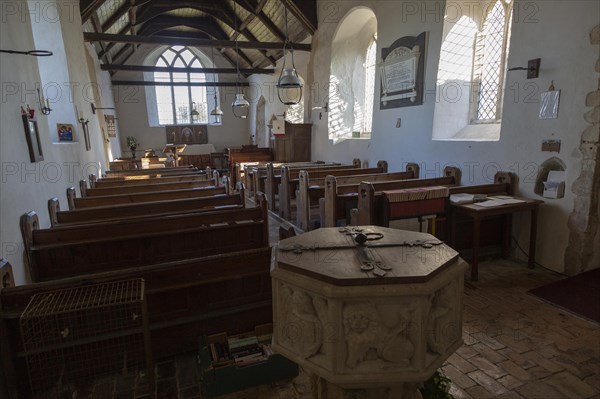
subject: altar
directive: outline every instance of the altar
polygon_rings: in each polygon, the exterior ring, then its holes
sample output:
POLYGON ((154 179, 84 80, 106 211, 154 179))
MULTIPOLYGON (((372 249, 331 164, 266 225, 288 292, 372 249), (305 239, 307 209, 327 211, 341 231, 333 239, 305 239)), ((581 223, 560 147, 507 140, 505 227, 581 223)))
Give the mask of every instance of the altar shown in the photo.
POLYGON ((462 343, 462 304, 464 273, 468 266, 455 251, 429 234, 372 226, 343 228, 323 228, 280 241, 273 249, 272 269, 274 322, 273 349, 297 363, 313 376, 313 393, 315 398, 341 399, 360 391, 365 398, 421 399, 419 388, 462 343))

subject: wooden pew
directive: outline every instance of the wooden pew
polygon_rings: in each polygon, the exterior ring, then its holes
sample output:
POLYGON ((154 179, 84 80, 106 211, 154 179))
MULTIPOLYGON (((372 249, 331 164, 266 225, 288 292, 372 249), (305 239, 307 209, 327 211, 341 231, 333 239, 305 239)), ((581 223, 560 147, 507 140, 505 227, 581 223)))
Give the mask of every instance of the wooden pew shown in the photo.
POLYGON ((299 176, 298 191, 296 202, 296 223, 301 229, 308 230, 313 228, 311 220, 311 207, 317 201, 321 208, 321 198, 325 198, 326 192, 326 187, 333 181, 335 186, 334 191, 339 187, 343 187, 349 192, 356 192, 358 184, 363 181, 371 181, 376 182, 406 180, 418 177, 418 165, 414 164, 407 164, 407 170, 403 172, 364 174, 350 175, 344 176, 328 175, 327 177, 314 179, 302 171, 299 176))
MULTIPOLYGON (((314 162, 304 162, 282 163, 250 163, 242 165, 243 173, 237 172, 241 180, 245 183, 249 193, 260 192, 265 192, 266 169, 267 165, 272 164, 275 168, 279 169, 284 166, 299 170, 306 168, 323 168, 328 167, 339 166, 342 164, 331 162, 316 161, 314 162)), ((352 165, 347 165, 347 167, 360 167, 360 160, 355 159, 352 165)))
POLYGON ((151 169, 146 169, 124 170, 112 171, 108 169, 105 173, 106 177, 121 177, 130 176, 149 175, 153 175, 160 174, 158 175, 177 174, 191 172, 195 172, 199 170, 192 166, 186 166, 182 167, 161 168, 151 169))
POLYGON ((228 209, 194 213, 162 216, 151 216, 144 218, 55 227, 48 229, 40 229, 37 214, 30 212, 21 217, 20 224, 32 281, 43 281, 76 275, 195 257, 269 246, 268 213, 264 196, 259 196, 259 204, 256 208, 228 209))
POLYGON ((242 208, 246 205, 242 190, 241 194, 229 195, 220 195, 196 198, 171 200, 141 203, 116 205, 61 211, 59 201, 56 197, 49 200, 48 205, 50 220, 53 227, 63 225, 76 224, 143 217, 150 215, 162 215, 178 213, 190 213, 197 212, 201 210, 212 210, 216 208, 232 207, 242 208))
POLYGON ((77 198, 75 187, 70 187, 67 191, 67 197, 68 205, 70 210, 75 209, 131 203, 151 202, 168 200, 173 199, 194 198, 210 196, 229 193, 229 186, 225 185, 218 187, 206 187, 182 190, 158 191, 143 193, 95 197, 77 198))
POLYGON ((31 397, 19 322, 19 318, 33 295, 61 289, 140 278, 144 278, 151 337, 151 345, 154 358, 161 359, 179 354, 198 351, 198 336, 226 331, 231 334, 249 331, 259 324, 272 322, 272 294, 270 272, 271 250, 267 247, 257 249, 192 259, 147 265, 21 286, 2 288, 0 292, 0 313, 2 366, 9 390, 22 397, 31 397))
MULTIPOLYGON (((298 187, 298 193, 296 197, 296 209, 297 213, 296 222, 301 229, 308 230, 311 228, 311 205, 318 205, 319 199, 324 197, 325 189, 324 189, 326 177, 319 177, 313 178, 313 173, 308 174, 308 170, 299 172, 298 187)), ((415 164, 407 164, 407 170, 403 172, 383 173, 359 173, 368 170, 362 169, 355 174, 347 175, 345 171, 340 174, 334 172, 328 175, 336 178, 337 185, 344 185, 357 184, 363 181, 372 181, 370 182, 405 180, 418 178, 418 166, 415 164)), ((287 204, 283 205, 287 208, 291 202, 290 198, 288 197, 282 200, 287 204)))
POLYGON ((236 185, 238 181, 240 181, 236 171, 236 164, 239 172, 239 165, 248 162, 268 162, 273 160, 272 148, 259 148, 255 145, 245 145, 240 148, 227 148, 227 152, 228 162, 230 166, 230 176, 232 185, 236 185))
POLYGON ((202 172, 198 172, 194 174, 175 175, 141 178, 133 178, 129 179, 125 178, 117 178, 113 179, 109 178, 103 178, 97 179, 95 175, 89 175, 90 188, 96 188, 117 187, 129 185, 148 184, 155 184, 179 182, 190 181, 195 181, 210 180, 209 176, 202 172))
MULTIPOLYGON (((270 210, 274 211, 279 209, 280 216, 282 216, 281 207, 281 196, 280 189, 284 172, 286 176, 290 176, 296 179, 300 170, 308 170, 309 168, 289 165, 284 165, 277 167, 271 164, 266 164, 264 171, 258 178, 262 181, 254 184, 260 187, 264 187, 264 192, 267 198, 270 210), (279 195, 280 206, 276 206, 276 195, 279 195)), ((338 171, 347 170, 349 174, 357 173, 355 172, 360 169, 360 160, 356 157, 351 165, 335 164, 326 164, 319 166, 310 168, 311 171, 319 175, 323 173, 324 177, 329 171, 338 171)), ((288 199, 295 192, 295 188, 284 187, 283 191, 288 199)), ((284 208, 289 209, 289 206, 284 206, 284 208)), ((373 170, 379 170, 378 167, 373 170)))
POLYGON ((208 180, 200 180, 177 182, 146 184, 131 184, 115 187, 89 188, 88 189, 86 181, 82 180, 80 183, 80 189, 82 197, 98 197, 112 195, 118 195, 144 193, 159 191, 181 190, 208 187, 215 187, 219 185, 219 178, 208 180))
MULTIPOLYGON (((338 185, 335 177, 328 177, 325 181, 325 189, 324 198, 320 200, 321 216, 321 227, 335 227, 337 224, 337 220, 343 218, 350 223, 350 213, 352 209, 357 207, 359 184, 355 183, 354 184, 338 185)), ((376 191, 392 190, 396 189, 433 186, 451 186, 459 184, 460 180, 460 171, 458 168, 450 167, 445 169, 444 173, 444 177, 425 179, 418 179, 374 182, 373 186, 376 191)))
MULTIPOLYGON (((359 187, 358 198, 358 206, 355 211, 353 225, 376 225, 388 227, 391 220, 415 217, 426 214, 436 214, 437 218, 445 221, 448 211, 448 198, 445 198, 440 201, 436 199, 433 207, 427 207, 426 200, 402 202, 391 204, 384 194, 381 185, 377 190, 373 184, 366 182, 362 182, 359 187)), ((456 185, 449 188, 449 195, 459 193, 486 194, 486 195, 501 194, 509 194, 513 192, 512 182, 514 180, 509 172, 497 172, 494 179, 494 183, 468 186, 462 186, 456 185)))

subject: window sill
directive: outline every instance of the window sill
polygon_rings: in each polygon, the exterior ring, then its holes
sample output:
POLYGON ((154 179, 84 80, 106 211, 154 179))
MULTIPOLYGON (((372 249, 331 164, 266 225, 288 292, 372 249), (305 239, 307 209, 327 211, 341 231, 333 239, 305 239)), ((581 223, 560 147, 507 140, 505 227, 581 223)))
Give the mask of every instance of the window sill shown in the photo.
POLYGON ((439 137, 442 135, 434 135, 433 140, 436 141, 459 141, 482 142, 486 142, 499 141, 500 137, 501 123, 481 123, 477 124, 473 124, 467 125, 451 136, 445 137, 439 137))

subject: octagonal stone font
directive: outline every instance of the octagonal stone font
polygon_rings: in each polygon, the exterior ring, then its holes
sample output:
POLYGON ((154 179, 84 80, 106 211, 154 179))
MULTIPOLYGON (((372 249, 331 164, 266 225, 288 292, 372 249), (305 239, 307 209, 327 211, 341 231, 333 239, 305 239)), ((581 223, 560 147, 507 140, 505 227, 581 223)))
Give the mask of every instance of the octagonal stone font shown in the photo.
POLYGON ((419 383, 427 380, 462 343, 462 310, 463 278, 467 265, 456 252, 431 235, 373 226, 355 228, 323 228, 281 241, 273 250, 272 278, 273 282, 274 324, 273 348, 330 383, 346 389, 387 387, 404 383, 419 383))

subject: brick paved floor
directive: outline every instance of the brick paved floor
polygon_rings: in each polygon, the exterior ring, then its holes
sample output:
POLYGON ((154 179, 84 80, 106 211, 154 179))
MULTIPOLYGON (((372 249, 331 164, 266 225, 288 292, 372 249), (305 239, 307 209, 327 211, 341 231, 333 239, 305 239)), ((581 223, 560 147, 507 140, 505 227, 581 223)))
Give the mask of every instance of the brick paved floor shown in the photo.
MULTIPOLYGON (((525 263, 506 260, 490 260, 480 263, 479 282, 471 282, 467 276, 465 286, 463 345, 441 368, 452 381, 451 393, 458 399, 512 398, 519 399, 600 399, 600 325, 580 318, 527 294, 528 290, 565 277, 542 268, 528 269, 525 263)), ((158 398, 167 399, 201 398, 200 375, 195 353, 172 359, 160 359, 156 365, 156 390, 158 398)), ((78 390, 74 397, 73 391, 51 396, 63 398, 91 398, 95 399, 120 398, 137 399, 148 398, 145 379, 137 375, 103 379, 78 390)), ((294 381, 282 381, 274 386, 263 386, 219 397, 222 399, 311 399, 309 379, 303 372, 294 381)), ((271 242, 276 242, 279 222, 271 221, 271 242)))
MULTIPOLYGON (((564 277, 541 268, 530 270, 522 263, 505 260, 491 260, 480 263, 480 281, 473 283, 466 279, 465 296, 463 345, 441 368, 452 381, 451 393, 458 399, 473 398, 583 399, 588 398, 600 399, 600 326, 525 294, 530 289, 564 277)), ((200 374, 194 353, 171 359, 162 359, 156 363, 157 397, 167 399, 201 398, 200 374)), ((130 375, 103 379, 85 388, 79 388, 76 396, 60 394, 60 398, 148 398, 144 377, 130 375)), ((292 381, 282 381, 274 386, 263 386, 219 397, 223 399, 306 399, 311 398, 307 374, 303 373, 292 381)))

